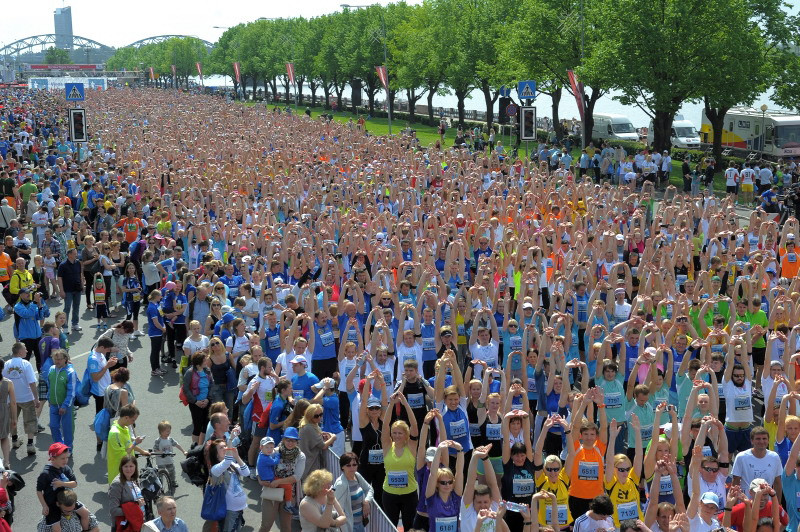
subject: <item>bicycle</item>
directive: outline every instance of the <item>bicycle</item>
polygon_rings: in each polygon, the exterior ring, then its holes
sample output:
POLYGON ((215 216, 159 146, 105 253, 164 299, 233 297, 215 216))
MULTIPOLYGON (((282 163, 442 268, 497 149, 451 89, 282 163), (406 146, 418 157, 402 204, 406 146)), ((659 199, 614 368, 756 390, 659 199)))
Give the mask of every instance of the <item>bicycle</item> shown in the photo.
MULTIPOLYGON (((140 469, 139 480, 143 498, 145 502, 145 520, 149 521, 155 518, 153 510, 153 504, 162 496, 172 496, 175 492, 175 485, 166 469, 154 467, 152 462, 153 456, 175 456, 174 452, 162 452, 155 454, 153 449, 148 449, 149 455, 145 456, 146 462, 146 466, 140 469)), ((138 458, 143 455, 137 453, 134 455, 138 458)))

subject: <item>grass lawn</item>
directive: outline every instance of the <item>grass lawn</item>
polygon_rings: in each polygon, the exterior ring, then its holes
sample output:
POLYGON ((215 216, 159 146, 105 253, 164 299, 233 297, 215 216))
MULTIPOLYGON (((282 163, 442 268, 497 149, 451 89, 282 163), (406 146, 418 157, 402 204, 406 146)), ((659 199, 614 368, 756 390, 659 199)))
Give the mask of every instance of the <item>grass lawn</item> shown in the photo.
MULTIPOLYGON (((418 123, 410 123, 406 120, 393 120, 392 127, 392 132, 396 134, 407 126, 411 126, 416 132, 422 146, 427 147, 432 145, 439 137, 436 127, 429 126, 418 123)), ((311 107, 312 118, 316 118, 323 113, 333 114, 335 120, 342 123, 347 123, 352 118, 355 122, 358 117, 349 111, 341 111, 335 112, 319 107, 311 107)), ((385 135, 389 134, 388 119, 384 118, 372 118, 366 121, 367 131, 377 135, 385 135)), ((673 161, 670 177, 670 183, 676 186, 681 191, 684 183, 681 174, 682 161, 673 161)), ((724 176, 717 174, 714 184, 714 189, 717 194, 725 194, 724 176)), ((456 128, 448 128, 445 137, 445 145, 450 146, 454 143, 456 128)), ((498 136, 498 140, 502 141, 505 145, 511 144, 511 139, 507 136, 498 136)), ((572 154, 574 161, 580 157, 580 149, 574 147, 572 154)), ((524 154, 525 143, 520 146, 520 155, 524 154)), ((301 114, 305 109, 304 105, 297 108, 301 114)), ((246 105, 257 105, 252 102, 247 102, 246 105)), ((530 149, 535 152, 535 146, 530 149)), ((284 103, 281 108, 285 107, 284 103)))

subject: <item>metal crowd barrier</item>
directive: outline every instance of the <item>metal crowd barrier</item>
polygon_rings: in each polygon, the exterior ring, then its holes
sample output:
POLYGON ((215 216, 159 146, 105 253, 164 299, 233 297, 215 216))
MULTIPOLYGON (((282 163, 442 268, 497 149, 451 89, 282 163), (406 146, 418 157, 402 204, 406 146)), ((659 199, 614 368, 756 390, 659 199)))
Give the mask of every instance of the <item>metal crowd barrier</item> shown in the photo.
MULTIPOLYGON (((388 518, 376 500, 371 506, 371 513, 369 523, 366 527, 366 532, 397 532, 396 526, 390 522, 388 518)), ((329 448, 325 456, 325 467, 333 476, 334 483, 342 473, 339 464, 339 456, 329 448)))

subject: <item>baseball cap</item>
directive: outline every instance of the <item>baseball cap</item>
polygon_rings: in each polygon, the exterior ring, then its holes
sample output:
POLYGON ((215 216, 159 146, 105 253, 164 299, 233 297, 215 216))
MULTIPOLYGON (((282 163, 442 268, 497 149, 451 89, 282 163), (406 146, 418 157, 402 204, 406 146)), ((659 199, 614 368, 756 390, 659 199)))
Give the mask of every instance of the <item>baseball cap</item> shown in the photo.
POLYGON ((165 282, 164 289, 167 290, 171 290, 175 288, 175 283, 171 281, 170 281, 166 283, 165 282))
POLYGON ((617 234, 615 238, 619 241, 624 241, 625 237, 621 234, 617 234))
POLYGON ((386 236, 385 233, 381 232, 380 232, 376 234, 376 239, 381 241, 385 240, 386 236))
POLYGON ((52 443, 48 449, 48 454, 50 458, 54 458, 64 453, 69 451, 69 447, 62 443, 52 443))
POLYGON ((614 292, 615 295, 620 294, 625 294, 625 289, 623 288, 616 288, 614 292))
POLYGON ((308 364, 306 357, 303 355, 297 355, 289 362, 292 364, 296 364, 301 363, 305 365, 307 368, 308 364))
POLYGON ((751 481, 749 485, 749 489, 754 492, 757 489, 763 484, 771 484, 762 478, 756 478, 751 481))
POLYGON ((525 302, 523 305, 523 309, 532 309, 534 308, 532 303, 528 302, 525 302))
POLYGON ((31 294, 32 293, 32 289, 28 287, 24 287, 19 290, 19 294, 23 294, 23 293, 27 294, 31 294))
POLYGON ((783 362, 780 360, 773 360, 770 362, 770 366, 776 365, 780 367, 783 367, 783 362))
POLYGON ((232 322, 235 318, 235 317, 232 313, 228 312, 223 315, 222 320, 223 324, 226 324, 232 322))
POLYGON ((431 462, 432 462, 435 456, 437 449, 437 447, 435 447, 431 446, 426 449, 425 457, 426 461, 431 462))
POLYGON ((299 440, 299 434, 297 428, 293 427, 289 427, 284 430, 284 432, 282 438, 287 440, 287 438, 292 439, 299 440))
MULTIPOLYGON (((706 504, 708 503, 716 505, 718 509, 720 506, 719 497, 714 493, 709 491, 703 494, 700 500, 701 503, 706 504)), ((751 485, 752 487, 752 482, 751 485)))
POLYGON ((273 438, 268 436, 264 436, 260 441, 260 446, 264 446, 269 444, 273 444, 275 443, 273 438))
POLYGON ((381 405, 381 400, 376 397, 372 396, 368 399, 367 406, 368 408, 375 407, 380 407, 381 405))

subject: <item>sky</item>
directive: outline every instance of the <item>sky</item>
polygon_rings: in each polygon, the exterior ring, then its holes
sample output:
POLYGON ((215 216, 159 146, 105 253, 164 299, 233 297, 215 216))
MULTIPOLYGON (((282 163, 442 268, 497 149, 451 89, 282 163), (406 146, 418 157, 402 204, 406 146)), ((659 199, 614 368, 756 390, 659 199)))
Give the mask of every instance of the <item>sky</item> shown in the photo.
MULTIPOLYGON (((32 4, 30 9, 4 9, 0 21, 0 47, 29 36, 54 33, 53 11, 57 8, 72 6, 73 33, 109 46, 120 47, 147 37, 169 34, 182 35, 192 35, 213 42, 217 40, 227 27, 265 17, 285 18, 298 16, 311 17, 341 10, 340 4, 348 0, 302 0, 291 2, 272 0, 239 0, 232 2, 213 0, 137 0, 124 2, 104 0, 38 0, 32 4)), ((368 0, 360 3, 372 3, 389 4, 389 0, 368 0)), ((410 4, 419 4, 422 0, 406 0, 410 4)))

